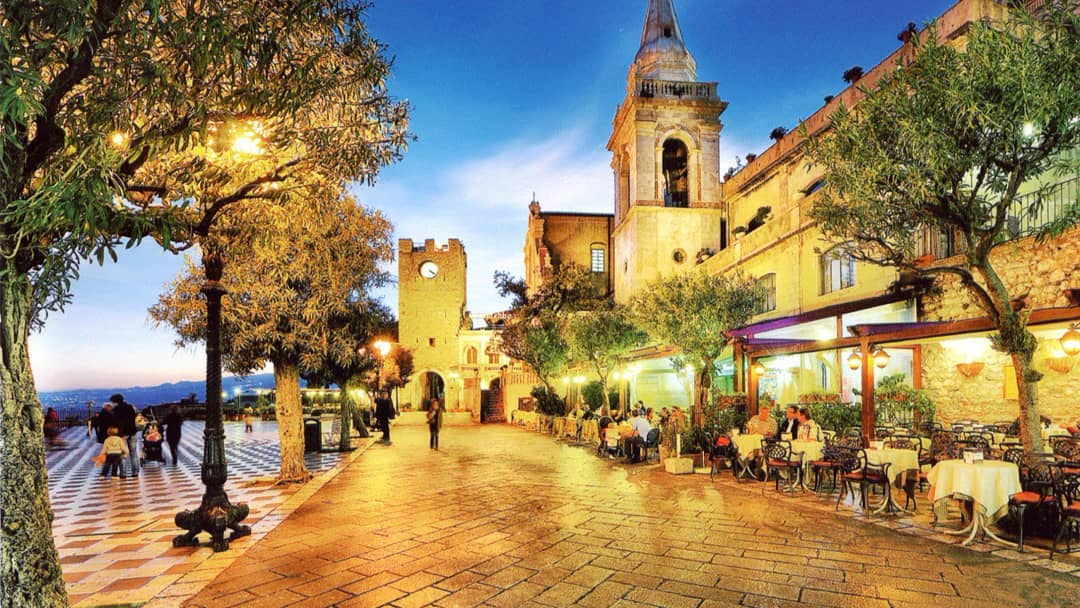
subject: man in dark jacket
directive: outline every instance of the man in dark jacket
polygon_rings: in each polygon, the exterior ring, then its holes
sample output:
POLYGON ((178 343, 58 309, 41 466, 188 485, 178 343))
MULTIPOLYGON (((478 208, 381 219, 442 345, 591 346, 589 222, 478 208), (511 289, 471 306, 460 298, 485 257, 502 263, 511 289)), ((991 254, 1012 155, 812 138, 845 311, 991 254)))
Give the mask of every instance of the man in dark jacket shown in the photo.
POLYGON ((108 428, 115 425, 114 417, 112 411, 112 402, 106 402, 103 406, 101 411, 95 416, 94 424, 96 437, 98 443, 103 443, 108 436, 108 428))
POLYGON ((114 424, 118 429, 120 435, 126 438, 129 451, 128 455, 132 477, 138 476, 140 468, 140 458, 138 446, 138 431, 135 420, 137 413, 133 405, 124 401, 122 394, 115 394, 110 397, 110 401, 114 404, 113 410, 114 424))
POLYGON ((785 434, 790 433, 791 439, 796 439, 798 435, 799 420, 798 419, 798 410, 797 406, 789 405, 786 410, 785 415, 785 419, 780 426, 777 436, 778 440, 785 434))
POLYGON ((388 394, 385 390, 381 390, 378 397, 375 400, 375 414, 379 427, 383 434, 381 441, 388 444, 391 442, 390 435, 389 420, 394 417, 394 407, 392 401, 388 398, 388 394))

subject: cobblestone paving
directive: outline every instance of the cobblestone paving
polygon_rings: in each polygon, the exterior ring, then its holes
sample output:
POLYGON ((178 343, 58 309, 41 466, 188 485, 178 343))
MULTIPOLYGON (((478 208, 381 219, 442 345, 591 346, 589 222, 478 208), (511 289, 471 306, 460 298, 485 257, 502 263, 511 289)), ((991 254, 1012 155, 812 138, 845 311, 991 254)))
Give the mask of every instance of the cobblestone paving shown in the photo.
POLYGON ((709 482, 707 476, 670 476, 654 465, 629 466, 596 457, 591 450, 563 445, 548 437, 505 426, 445 429, 438 454, 427 451, 424 429, 395 429, 393 446, 375 445, 183 605, 200 608, 239 606, 491 606, 649 606, 710 608, 720 606, 792 607, 804 605, 841 607, 1078 606, 1080 578, 866 523, 850 517, 837 517, 831 509, 728 482, 709 482))
MULTIPOLYGON (((145 462, 137 479, 100 479, 100 469, 90 461, 102 447, 82 429, 69 429, 62 434, 67 448, 47 451, 50 496, 54 511, 53 530, 71 603, 78 607, 147 602, 170 588, 170 592, 191 594, 216 574, 248 545, 271 529, 317 488, 318 484, 273 486, 269 481, 279 468, 277 428, 274 422, 256 422, 254 433, 243 433, 243 423, 226 423, 226 451, 230 477, 225 488, 232 502, 246 502, 252 511, 244 523, 252 525, 253 537, 238 540, 233 551, 216 555, 206 547, 172 548, 171 539, 181 532, 172 521, 178 510, 197 508, 205 489, 200 477, 204 423, 192 420, 184 424, 178 465, 172 465, 167 446, 164 450, 168 463, 145 462)), ((312 453, 305 455, 306 466, 315 474, 325 473, 344 459, 341 453, 312 453)))

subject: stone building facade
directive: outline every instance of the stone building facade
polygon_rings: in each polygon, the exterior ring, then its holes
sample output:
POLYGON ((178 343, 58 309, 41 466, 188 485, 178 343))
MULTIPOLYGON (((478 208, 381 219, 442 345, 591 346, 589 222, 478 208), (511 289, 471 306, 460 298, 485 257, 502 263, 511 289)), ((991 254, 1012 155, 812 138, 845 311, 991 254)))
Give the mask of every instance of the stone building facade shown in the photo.
MULTIPOLYGON (((628 73, 626 98, 617 111, 608 145, 616 184, 611 239, 612 281, 616 300, 623 301, 659 276, 682 272, 741 273, 753 276, 770 295, 750 325, 735 332, 738 344, 719 368, 736 390, 748 392, 752 408, 760 396, 788 404, 811 391, 837 393, 872 410, 874 385, 884 375, 904 374, 912 385, 929 390, 944 421, 973 417, 988 422, 1016 417, 1016 401, 1007 388, 1008 362, 988 348, 985 330, 963 330, 984 316, 950 280, 938 281, 939 292, 925 292, 925 285, 911 283, 893 269, 857 263, 824 238, 809 214, 822 186, 821 172, 808 165, 800 131, 789 132, 721 182, 717 154, 725 103, 718 98, 715 83, 697 81, 696 65, 682 38, 672 0, 650 0, 639 50, 628 73), (974 357, 985 363, 979 375, 967 376, 956 367, 974 357), (883 368, 873 366, 868 354, 882 348, 890 355, 883 368)), ((1076 407, 1080 368, 1054 344, 1065 328, 1080 318, 1080 233, 1076 230, 1043 245, 1030 239, 1030 218, 1009 218, 1015 239, 994 250, 1006 283, 1034 311, 1032 327, 1042 344, 1035 360, 1045 375, 1040 387, 1040 410, 1059 422, 1073 422, 1080 414, 1076 407)), ((851 107, 915 47, 907 41, 803 121, 811 136, 829 130, 832 115, 841 104, 851 107)), ((1007 19, 1006 4, 989 0, 961 0, 937 18, 937 36, 960 43, 971 22, 1007 19)), ((536 255, 530 258, 529 243, 545 241, 544 226, 531 224, 526 246, 526 274, 541 282, 544 276, 536 255)), ((928 231, 923 245, 930 263, 956 253, 941 245, 948 240, 928 231)), ((678 373, 646 353, 638 365, 656 376, 678 373)), ((1080 176, 1069 176, 1072 198, 1080 188, 1080 176)), ((1036 191, 1040 184, 1030 183, 1021 192, 1036 191)), ((635 393, 650 405, 648 394, 635 393)))
POLYGON ((441 399, 448 411, 469 411, 474 421, 495 421, 503 419, 531 389, 534 379, 522 370, 520 363, 512 362, 495 348, 493 328, 489 325, 476 329, 466 307, 467 255, 459 239, 449 239, 444 246, 429 238, 419 245, 410 239, 400 239, 398 245, 398 345, 413 350, 414 371, 408 384, 398 392, 399 407, 406 410, 421 409, 426 400, 433 397, 441 399))

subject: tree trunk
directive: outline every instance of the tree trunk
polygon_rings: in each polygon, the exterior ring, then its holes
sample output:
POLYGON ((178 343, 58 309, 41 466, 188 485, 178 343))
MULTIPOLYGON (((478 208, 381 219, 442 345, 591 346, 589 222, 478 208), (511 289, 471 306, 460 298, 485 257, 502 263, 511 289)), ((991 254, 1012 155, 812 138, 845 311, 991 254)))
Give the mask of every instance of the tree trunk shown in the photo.
POLYGON ((1020 430, 1020 437, 1026 453, 1042 452, 1044 447, 1041 431, 1042 426, 1039 411, 1037 405, 1037 382, 1031 380, 1032 374, 1038 374, 1032 367, 1032 355, 1027 353, 1010 353, 1013 363, 1017 382, 1020 430))
POLYGON ((711 387, 713 362, 711 360, 705 362, 695 378, 695 401, 691 418, 694 425, 700 426, 704 424, 704 406, 708 401, 711 387))
POLYGON ((275 360, 273 364, 275 380, 277 417, 281 463, 279 481, 304 483, 311 477, 304 463, 303 418, 299 379, 299 368, 295 362, 275 360))
POLYGON ((2 426, 0 430, 0 471, 3 506, 0 518, 0 577, 3 589, 0 606, 11 608, 27 606, 62 607, 69 604, 51 528, 53 515, 48 491, 45 461, 42 408, 36 393, 27 344, 32 315, 30 278, 7 265, 0 277, 0 378, 2 382, 2 426))
POLYGON ((354 384, 349 381, 339 384, 341 391, 341 423, 338 447, 339 451, 345 452, 351 450, 352 415, 355 410, 353 394, 354 394, 354 384))

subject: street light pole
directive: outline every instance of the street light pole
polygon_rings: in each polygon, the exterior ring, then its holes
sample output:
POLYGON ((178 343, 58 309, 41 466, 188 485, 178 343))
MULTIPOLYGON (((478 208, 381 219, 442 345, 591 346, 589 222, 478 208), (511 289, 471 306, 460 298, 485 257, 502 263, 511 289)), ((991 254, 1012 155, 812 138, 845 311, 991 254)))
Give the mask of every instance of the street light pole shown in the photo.
POLYGON ((175 515, 175 524, 188 532, 173 538, 173 547, 198 546, 198 533, 205 531, 211 534, 213 551, 218 552, 228 550, 230 540, 250 534, 250 527, 239 523, 249 515, 249 507, 244 503, 232 504, 225 493, 224 484, 228 477, 224 446, 224 434, 222 417, 221 362, 220 331, 221 321, 221 298, 227 291, 222 285, 223 261, 219 253, 208 247, 203 252, 203 263, 206 279, 201 289, 207 301, 206 368, 206 417, 201 477, 206 487, 200 506, 194 511, 185 510, 175 515), (225 538, 225 528, 233 530, 229 538, 225 538))

